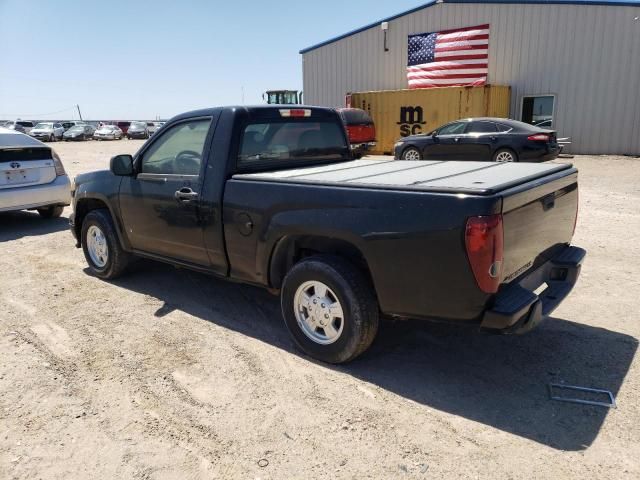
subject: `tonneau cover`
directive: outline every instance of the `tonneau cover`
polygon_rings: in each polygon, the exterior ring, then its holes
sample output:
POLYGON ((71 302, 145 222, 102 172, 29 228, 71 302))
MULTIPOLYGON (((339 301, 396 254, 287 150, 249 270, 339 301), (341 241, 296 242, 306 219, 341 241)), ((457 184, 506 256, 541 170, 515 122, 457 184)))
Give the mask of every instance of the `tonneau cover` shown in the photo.
POLYGON ((329 185, 359 187, 463 193, 479 195, 490 195, 521 184, 533 180, 558 172, 572 169, 572 164, 552 163, 512 163, 449 161, 356 160, 341 163, 259 173, 235 174, 233 179, 294 183, 305 183, 329 185))

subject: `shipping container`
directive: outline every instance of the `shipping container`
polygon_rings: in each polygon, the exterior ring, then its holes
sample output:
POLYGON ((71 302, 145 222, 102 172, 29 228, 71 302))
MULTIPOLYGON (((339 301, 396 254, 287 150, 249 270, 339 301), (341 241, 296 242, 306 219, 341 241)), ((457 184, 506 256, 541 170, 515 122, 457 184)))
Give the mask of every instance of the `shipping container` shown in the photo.
POLYGON ((349 93, 345 102, 350 106, 368 111, 374 120, 377 136, 377 145, 371 153, 378 154, 392 154, 394 144, 400 137, 429 132, 448 122, 462 118, 486 116, 505 118, 509 117, 510 93, 510 86, 487 85, 482 87, 454 87, 422 89, 393 90, 349 93))

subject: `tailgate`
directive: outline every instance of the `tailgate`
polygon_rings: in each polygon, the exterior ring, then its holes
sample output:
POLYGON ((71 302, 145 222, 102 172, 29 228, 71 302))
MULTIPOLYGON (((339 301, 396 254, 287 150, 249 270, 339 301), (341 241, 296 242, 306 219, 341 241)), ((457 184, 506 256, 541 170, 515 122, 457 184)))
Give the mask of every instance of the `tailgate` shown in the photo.
POLYGON ((0 151, 0 190, 13 188, 46 184, 50 183, 56 179, 55 168, 50 148, 44 147, 34 147, 18 148, 5 148, 0 151))
POLYGON ((549 178, 530 182, 518 188, 503 193, 503 219, 504 237, 503 282, 508 283, 531 268, 536 267, 545 262, 571 241, 575 225, 578 205, 578 194, 577 171, 573 168, 567 172, 550 176, 549 178))

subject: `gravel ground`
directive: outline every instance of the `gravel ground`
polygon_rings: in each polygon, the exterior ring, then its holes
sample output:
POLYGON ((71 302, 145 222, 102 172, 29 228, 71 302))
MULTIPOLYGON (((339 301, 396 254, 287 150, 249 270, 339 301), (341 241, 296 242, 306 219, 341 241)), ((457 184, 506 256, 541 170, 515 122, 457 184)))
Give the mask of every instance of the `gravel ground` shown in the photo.
MULTIPOLYGON (((133 479, 238 478, 577 478, 640 478, 640 431, 639 364, 635 357, 640 333, 636 302, 640 295, 640 159, 584 156, 572 160, 581 170, 580 218, 574 241, 589 252, 578 287, 547 322, 530 334, 518 337, 485 336, 462 328, 418 322, 384 323, 372 349, 350 365, 335 367, 319 364, 296 352, 280 317, 278 300, 265 291, 150 262, 140 262, 130 275, 110 283, 88 276, 82 251, 74 248, 66 218, 47 221, 30 212, 0 214, 0 479, 129 478, 133 479), (547 383, 560 382, 610 389, 617 397, 617 410, 549 401, 547 383)), ((71 174, 107 167, 110 155, 138 150, 140 141, 55 144, 71 174)))

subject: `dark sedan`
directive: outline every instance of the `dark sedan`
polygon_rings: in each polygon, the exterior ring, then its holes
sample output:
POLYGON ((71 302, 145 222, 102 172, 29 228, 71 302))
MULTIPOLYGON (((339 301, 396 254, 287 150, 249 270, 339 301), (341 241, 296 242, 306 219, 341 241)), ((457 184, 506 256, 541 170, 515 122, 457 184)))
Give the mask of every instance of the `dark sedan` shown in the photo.
POLYGON ((401 138, 394 146, 395 159, 412 160, 460 160, 514 162, 539 162, 551 160, 557 157, 561 149, 557 142, 556 131, 541 128, 515 120, 496 118, 471 118, 451 122, 427 134, 415 135, 401 138))
POLYGON ((134 121, 131 122, 127 131, 126 135, 128 139, 147 139, 151 136, 147 126, 145 122, 134 121))
POLYGON ((64 132, 63 137, 63 141, 83 141, 92 139, 96 129, 92 126, 87 124, 77 124, 79 125, 71 126, 68 130, 64 132))

